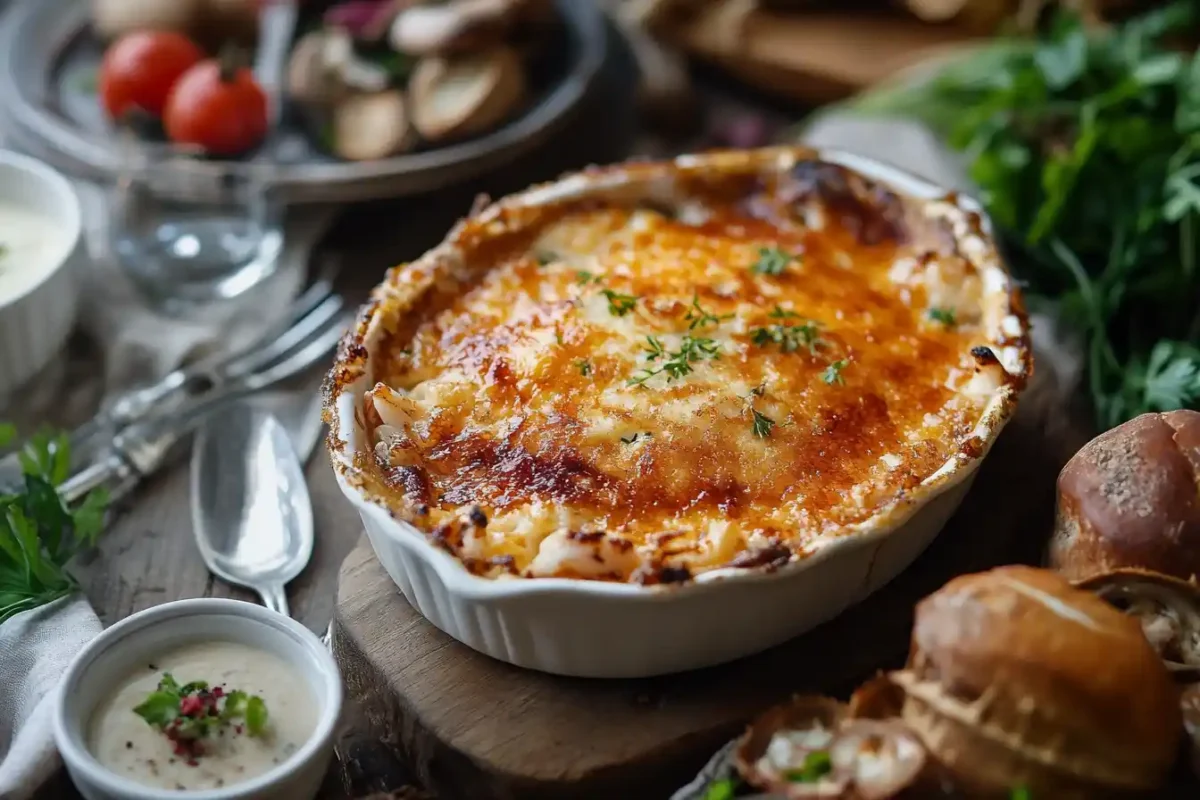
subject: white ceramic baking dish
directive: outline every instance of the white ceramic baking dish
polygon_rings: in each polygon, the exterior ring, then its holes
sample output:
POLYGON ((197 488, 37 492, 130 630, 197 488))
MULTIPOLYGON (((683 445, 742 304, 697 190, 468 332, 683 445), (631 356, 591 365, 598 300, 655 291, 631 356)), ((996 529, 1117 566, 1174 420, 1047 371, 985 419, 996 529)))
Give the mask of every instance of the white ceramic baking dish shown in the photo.
MULTIPOLYGON (((473 576, 453 556, 429 543, 424 534, 376 502, 356 477, 356 460, 374 457, 363 422, 363 396, 374 384, 371 361, 380 336, 372 303, 348 336, 327 388, 330 451, 342 490, 359 511, 376 555, 410 603, 440 629, 478 651, 515 665, 563 675, 612 678, 649 676, 708 666, 758 652, 800 634, 833 617, 891 580, 926 548, 959 505, 987 451, 1014 410, 1016 399, 1032 369, 1026 322, 1017 293, 991 242, 990 226, 977 204, 888 166, 849 154, 796 148, 771 148, 757 151, 686 156, 661 164, 640 164, 589 170, 508 198, 476 214, 474 222, 521 219, 524 210, 592 197, 662 198, 680 174, 782 170, 802 160, 834 163, 936 212, 954 232, 957 248, 983 272, 985 301, 1004 309, 988 332, 991 348, 1012 379, 990 399, 974 430, 978 446, 969 454, 959 454, 907 495, 863 523, 817 541, 808 557, 774 569, 725 568, 703 573, 689 583, 650 586, 557 578, 495 580, 473 576)), ((462 225, 426 257, 430 264, 454 252, 462 225)), ((375 296, 397 289, 384 284, 375 296)))

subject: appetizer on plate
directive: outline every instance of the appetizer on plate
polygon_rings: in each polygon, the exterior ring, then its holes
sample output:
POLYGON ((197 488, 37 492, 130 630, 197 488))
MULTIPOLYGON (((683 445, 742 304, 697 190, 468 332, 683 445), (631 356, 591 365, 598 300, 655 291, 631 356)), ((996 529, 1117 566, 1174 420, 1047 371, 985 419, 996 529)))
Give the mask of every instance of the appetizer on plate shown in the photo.
MULTIPOLYGON (((533 92, 534 76, 554 71, 539 59, 558 21, 553 0, 352 0, 343 3, 302 3, 300 28, 307 31, 294 42, 287 64, 286 99, 302 123, 329 153, 346 160, 369 161, 492 132, 521 111, 533 92)), ((114 123, 125 124, 131 112, 158 125, 167 140, 210 156, 235 157, 249 153, 264 140, 267 130, 267 97, 246 66, 257 15, 255 0, 187 0, 180 2, 97 0, 93 7, 93 31, 110 42, 99 77, 101 103, 114 123)), ((139 128, 155 136, 155 124, 139 128)))
POLYGON ((758 790, 782 797, 875 800, 914 798, 979 798, 1011 800, 1145 796, 1164 788, 1181 755, 1180 743, 1186 732, 1189 758, 1200 752, 1200 703, 1194 687, 1182 695, 1135 621, 1051 571, 1016 565, 956 578, 917 605, 908 666, 865 683, 845 706, 827 698, 805 696, 773 708, 752 723, 731 756, 735 777, 708 785, 705 800, 723 800, 758 790))

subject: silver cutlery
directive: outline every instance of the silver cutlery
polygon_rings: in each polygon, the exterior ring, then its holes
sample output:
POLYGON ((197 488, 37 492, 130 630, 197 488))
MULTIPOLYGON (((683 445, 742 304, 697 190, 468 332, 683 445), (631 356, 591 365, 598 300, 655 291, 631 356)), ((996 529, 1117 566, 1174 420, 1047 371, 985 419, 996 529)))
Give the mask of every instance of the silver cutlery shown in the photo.
MULTIPOLYGON (((100 456, 119 431, 152 415, 159 416, 180 412, 185 401, 199 397, 228 383, 237 381, 268 367, 315 334, 324 331, 341 313, 345 300, 332 292, 333 270, 323 273, 294 303, 281 323, 273 326, 247 347, 233 353, 202 360, 192 365, 175 370, 156 383, 129 391, 113 399, 96 417, 71 431, 68 438, 74 466, 88 464, 100 456)), ((22 472, 17 450, 0 458, 0 486, 20 482, 22 472)))
POLYGON ((209 392, 186 399, 168 416, 157 416, 128 426, 121 430, 97 460, 73 475, 59 489, 67 502, 78 500, 94 488, 105 487, 113 500, 120 500, 147 476, 159 468, 168 457, 176 444, 202 424, 211 414, 226 410, 231 403, 296 375, 323 359, 333 350, 353 319, 353 313, 345 312, 311 333, 307 340, 292 343, 300 347, 262 371, 245 372, 225 380, 209 392))
POLYGON ((247 402, 239 402, 221 414, 220 425, 207 425, 199 432, 192 453, 191 486, 194 536, 203 559, 210 571, 226 581, 258 592, 267 608, 288 615, 285 586, 307 566, 313 549, 313 513, 303 468, 288 432, 277 418, 247 402))

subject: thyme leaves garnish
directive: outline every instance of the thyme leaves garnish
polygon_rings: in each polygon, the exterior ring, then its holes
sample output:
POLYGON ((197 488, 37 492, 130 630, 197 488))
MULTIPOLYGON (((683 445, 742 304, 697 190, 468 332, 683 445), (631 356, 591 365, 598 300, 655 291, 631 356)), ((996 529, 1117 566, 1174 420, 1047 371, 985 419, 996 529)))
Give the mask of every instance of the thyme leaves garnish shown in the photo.
POLYGON ((773 420, 755 409, 751 409, 753 418, 752 425, 752 430, 755 437, 760 438, 767 438, 777 423, 773 420))
POLYGON ((831 385, 844 385, 844 379, 842 376, 842 372, 849 362, 848 359, 840 359, 829 364, 823 373, 822 378, 825 383, 831 385))
POLYGON ((628 384, 642 386, 657 374, 666 374, 669 382, 683 377, 693 371, 692 364, 699 361, 714 360, 720 357, 720 344, 712 339, 684 334, 678 349, 673 351, 666 351, 655 337, 648 337, 652 347, 658 348, 662 351, 651 350, 647 360, 654 361, 660 358, 665 359, 660 367, 653 369, 645 368, 628 380, 628 384))
POLYGON ((694 292, 691 306, 685 314, 685 320, 689 322, 689 330, 694 330, 709 324, 718 325, 722 322, 733 318, 735 315, 731 313, 722 315, 713 314, 702 307, 699 301, 698 294, 694 292))
POLYGON ((636 307, 637 302, 639 298, 637 296, 619 293, 609 289, 605 289, 600 293, 607 299, 609 312, 615 316, 625 316, 636 307))
POLYGON ((789 253, 778 247, 765 247, 759 249, 759 257, 750 268, 752 272, 766 275, 777 276, 783 273, 789 264, 799 260, 798 256, 789 253))

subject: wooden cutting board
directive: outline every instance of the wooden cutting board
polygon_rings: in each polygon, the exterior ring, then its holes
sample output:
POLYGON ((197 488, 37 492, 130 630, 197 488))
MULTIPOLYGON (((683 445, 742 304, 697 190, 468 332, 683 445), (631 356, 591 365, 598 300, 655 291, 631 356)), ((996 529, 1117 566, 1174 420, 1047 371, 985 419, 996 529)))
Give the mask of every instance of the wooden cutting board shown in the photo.
MULTIPOLYGON (((954 575, 1015 561, 1036 562, 1052 521, 1055 475, 1087 435, 1063 418, 1062 403, 1038 398, 1038 387, 1030 387, 1020 413, 998 441, 958 514, 915 565, 876 595, 813 632, 764 653, 723 666, 655 679, 608 681, 556 677, 515 668, 472 651, 434 628, 407 604, 363 540, 342 566, 334 624, 334 650, 352 697, 364 707, 371 730, 414 768, 419 778, 443 800, 510 800, 514 798, 664 798, 689 780, 710 755, 758 712, 796 692, 844 693, 879 668, 897 666, 904 660, 913 604, 954 575)), ((763 609, 763 613, 787 613, 787 609, 763 609)))
POLYGON ((927 24, 898 13, 886 13, 798 11, 790 12, 751 11, 738 28, 717 8, 696 14, 684 24, 663 32, 663 39, 706 61, 713 62, 740 79, 760 89, 808 104, 835 101, 877 84, 930 59, 944 57, 980 41, 952 26, 927 24))

